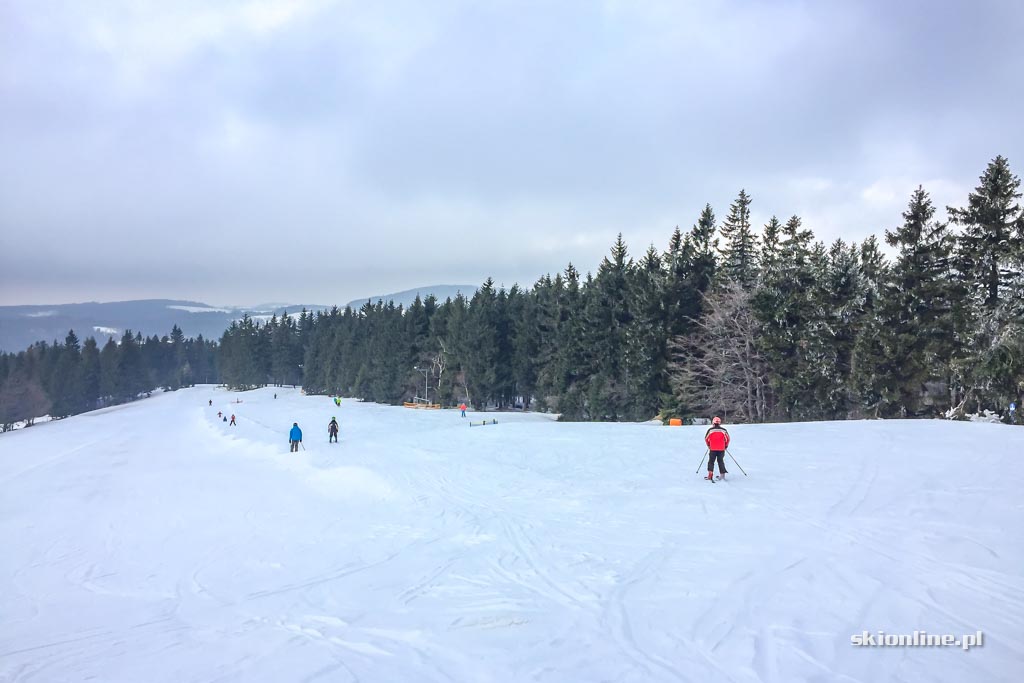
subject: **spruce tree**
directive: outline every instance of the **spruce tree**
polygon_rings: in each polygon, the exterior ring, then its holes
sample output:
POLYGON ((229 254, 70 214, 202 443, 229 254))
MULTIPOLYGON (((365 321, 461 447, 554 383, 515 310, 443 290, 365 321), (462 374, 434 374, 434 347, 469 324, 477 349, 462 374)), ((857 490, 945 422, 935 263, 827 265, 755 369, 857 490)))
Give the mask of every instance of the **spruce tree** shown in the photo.
POLYGON ((530 294, 531 305, 520 323, 522 327, 520 346, 530 344, 535 347, 533 354, 535 376, 536 410, 549 410, 553 402, 557 402, 558 383, 556 358, 558 350, 559 300, 562 294, 563 282, 560 273, 554 278, 546 274, 535 283, 530 294))
POLYGON ((965 352, 954 361, 954 375, 960 386, 956 388, 956 413, 963 414, 968 402, 974 400, 973 410, 980 411, 986 409, 1004 410, 1010 401, 1019 401, 1024 385, 1019 379, 1024 373, 1024 214, 1018 201, 1021 197, 1019 178, 1012 173, 1005 157, 997 156, 988 166, 975 191, 969 194, 967 206, 962 208, 947 207, 951 220, 963 227, 955 257, 964 303, 954 307, 954 327, 962 333, 965 352))
POLYGON ((555 384, 558 396, 556 409, 564 420, 579 420, 588 419, 586 394, 593 367, 590 347, 586 343, 586 323, 583 294, 579 273, 570 262, 564 273, 565 286, 559 299, 559 318, 555 384))
POLYGON ((666 371, 668 359, 664 288, 666 275, 660 256, 652 244, 632 272, 629 305, 633 315, 626 332, 625 357, 629 392, 631 400, 627 408, 627 415, 632 419, 649 419, 657 413, 667 394, 666 371))
POLYGON ((689 253, 688 273, 691 291, 698 294, 694 299, 694 308, 688 311, 694 318, 700 315, 701 310, 700 305, 701 295, 708 291, 716 275, 716 253, 718 246, 718 241, 715 236, 717 227, 715 215, 710 204, 706 204, 699 217, 697 222, 688 234, 686 240, 689 244, 689 249, 683 249, 689 253))
POLYGON ((935 210, 927 193, 919 186, 912 195, 901 226, 885 233, 886 242, 898 251, 881 310, 884 329, 881 336, 887 344, 886 352, 891 358, 890 366, 898 399, 898 415, 909 416, 924 414, 927 384, 947 381, 955 341, 953 337, 952 300, 949 275, 952 238, 945 223, 934 220, 935 210))
POLYGON ((169 339, 171 348, 171 360, 169 370, 169 384, 173 390, 184 386, 189 386, 193 384, 191 368, 188 363, 186 351, 186 341, 183 331, 175 324, 172 329, 169 339))
POLYGON ((766 228, 762 251, 763 275, 754 299, 754 308, 762 326, 761 342, 766 359, 773 371, 771 386, 772 399, 778 416, 787 419, 806 418, 813 407, 807 388, 806 336, 813 312, 810 290, 814 280, 811 259, 812 231, 803 229, 800 217, 792 216, 780 230, 774 217, 766 228))
POLYGON ((52 399, 52 416, 57 417, 65 417, 81 412, 84 408, 85 403, 81 372, 81 355, 79 341, 73 330, 69 330, 62 348, 57 346, 59 357, 47 391, 48 396, 52 399))
POLYGON ((154 387, 147 385, 147 379, 143 362, 140 344, 140 334, 133 335, 131 330, 126 330, 122 337, 118 352, 117 379, 117 395, 120 401, 133 401, 143 392, 154 387))
POLYGON ((499 357, 497 295, 492 278, 488 278, 472 297, 468 310, 465 332, 465 345, 461 352, 462 364, 465 374, 465 382, 475 408, 479 410, 486 410, 490 402, 495 400, 498 387, 498 374, 497 361, 499 357))
POLYGON ((591 419, 604 420, 623 419, 630 411, 629 381, 624 361, 626 350, 626 334, 633 317, 630 305, 630 276, 633 266, 625 243, 620 233, 610 252, 602 261, 591 285, 586 288, 584 310, 587 331, 586 344, 595 364, 587 393, 587 411, 591 419))
POLYGON ((722 256, 721 272, 724 277, 746 289, 751 290, 757 282, 757 239, 751 227, 750 218, 750 209, 751 199, 742 188, 737 198, 731 205, 729 211, 720 228, 721 235, 725 243, 720 252, 722 256))
POLYGON ((668 249, 663 256, 666 272, 666 281, 664 287, 664 308, 667 320, 667 333, 670 339, 684 334, 691 330, 693 321, 699 312, 699 294, 693 286, 690 270, 693 264, 693 244, 683 233, 677 225, 670 239, 668 249))
POLYGON ((1021 198, 1020 179, 1011 172, 1007 158, 998 155, 988 166, 975 191, 969 194, 967 206, 961 208, 947 207, 950 219, 964 229, 959 241, 959 262, 961 270, 979 289, 983 296, 982 302, 988 310, 993 310, 1012 292, 1021 292, 1021 255, 1024 249, 1024 215, 1017 200, 1021 198))
POLYGON ((100 393, 104 404, 119 402, 118 368, 119 360, 119 349, 113 337, 109 337, 100 354, 100 393))
POLYGON ((883 317, 889 272, 888 265, 874 236, 870 236, 860 244, 860 313, 851 361, 850 386, 856 401, 855 414, 877 417, 891 414, 899 399, 886 338, 889 330, 883 317))
POLYGON ((88 411, 96 408, 100 397, 101 366, 100 353, 96 340, 92 337, 88 337, 83 344, 81 355, 80 374, 82 405, 82 410, 88 411))

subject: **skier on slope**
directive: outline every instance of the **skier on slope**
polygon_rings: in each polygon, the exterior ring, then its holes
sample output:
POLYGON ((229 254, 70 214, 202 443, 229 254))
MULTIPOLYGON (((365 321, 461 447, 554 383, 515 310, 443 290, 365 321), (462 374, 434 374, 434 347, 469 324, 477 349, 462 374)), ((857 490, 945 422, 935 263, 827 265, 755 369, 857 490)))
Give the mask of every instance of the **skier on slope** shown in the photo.
POLYGON ((464 402, 459 405, 459 408, 461 412, 461 417, 466 417, 466 413, 467 407, 465 403, 464 402))
POLYGON ((730 439, 729 435, 726 429, 721 426, 721 417, 715 416, 712 421, 712 427, 706 432, 705 441, 709 449, 708 468, 707 480, 714 480, 714 465, 717 457, 719 470, 721 478, 724 478, 727 471, 724 465, 724 458, 725 452, 729 445, 730 439))
POLYGON ((232 414, 230 420, 229 426, 236 426, 236 419, 234 414, 232 414))
POLYGON ((329 438, 329 443, 333 440, 334 444, 338 442, 339 425, 335 417, 332 416, 332 418, 328 426, 329 438))
POLYGON ((302 440, 302 433, 296 421, 291 429, 289 434, 290 448, 290 452, 297 452, 299 449, 299 445, 302 440))

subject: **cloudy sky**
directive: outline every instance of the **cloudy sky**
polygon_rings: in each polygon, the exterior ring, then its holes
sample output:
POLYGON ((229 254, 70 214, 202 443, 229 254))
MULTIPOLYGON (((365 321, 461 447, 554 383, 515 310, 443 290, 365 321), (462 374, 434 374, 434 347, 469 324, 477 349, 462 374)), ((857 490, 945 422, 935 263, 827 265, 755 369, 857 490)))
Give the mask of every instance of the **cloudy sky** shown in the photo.
POLYGON ((435 283, 530 282, 571 262, 592 270, 620 231, 634 252, 665 245, 674 226, 690 227, 706 201, 722 216, 740 187, 752 194, 755 221, 798 213, 821 239, 861 239, 898 223, 911 189, 922 183, 939 205, 961 205, 990 158, 1002 153, 1024 175, 1024 2, 619 1, 357 2, 326 0, 89 0, 0 0, 0 305, 162 297, 195 299, 214 304, 250 304, 266 300, 325 304, 435 283))

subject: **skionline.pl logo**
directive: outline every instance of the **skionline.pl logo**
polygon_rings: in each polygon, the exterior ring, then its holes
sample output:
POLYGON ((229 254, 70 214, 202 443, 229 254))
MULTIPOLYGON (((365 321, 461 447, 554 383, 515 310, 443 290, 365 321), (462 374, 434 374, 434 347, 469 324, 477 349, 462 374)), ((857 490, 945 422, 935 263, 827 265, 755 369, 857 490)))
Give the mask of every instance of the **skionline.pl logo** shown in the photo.
POLYGON ((959 647, 966 651, 973 647, 983 647, 983 631, 977 631, 972 634, 965 634, 960 637, 950 634, 931 634, 924 631, 915 631, 911 634, 893 634, 880 631, 873 633, 865 631, 851 636, 851 645, 858 647, 959 647))

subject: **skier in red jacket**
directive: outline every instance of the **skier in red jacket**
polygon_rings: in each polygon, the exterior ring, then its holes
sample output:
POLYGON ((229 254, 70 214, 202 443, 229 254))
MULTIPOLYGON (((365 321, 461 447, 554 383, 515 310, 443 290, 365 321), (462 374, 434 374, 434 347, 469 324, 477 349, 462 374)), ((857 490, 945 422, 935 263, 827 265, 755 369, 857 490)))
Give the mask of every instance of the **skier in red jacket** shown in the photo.
POLYGON ((715 416, 712 421, 712 426, 706 433, 705 441, 709 449, 708 468, 707 480, 713 480, 714 466, 717 457, 720 475, 723 479, 727 471, 724 465, 724 459, 725 451, 728 447, 730 440, 727 430, 721 426, 721 417, 715 416))

